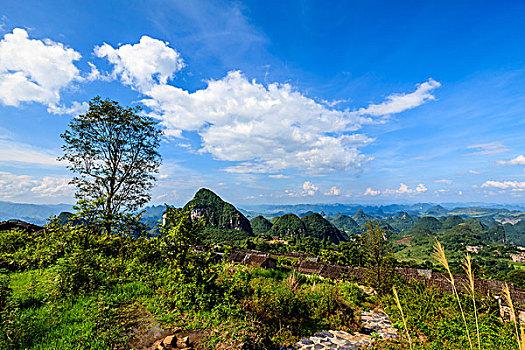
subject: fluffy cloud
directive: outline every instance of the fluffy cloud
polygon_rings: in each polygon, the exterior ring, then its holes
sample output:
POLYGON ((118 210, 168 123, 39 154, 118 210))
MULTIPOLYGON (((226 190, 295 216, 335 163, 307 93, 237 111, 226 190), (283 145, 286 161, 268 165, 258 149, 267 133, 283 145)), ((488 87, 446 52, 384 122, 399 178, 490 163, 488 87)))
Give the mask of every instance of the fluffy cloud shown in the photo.
POLYGON ((34 198, 35 194, 41 197, 60 196, 66 196, 70 197, 72 193, 72 188, 68 183, 70 179, 59 177, 45 177, 40 179, 27 175, 17 175, 12 173, 0 171, 0 199, 14 199, 29 195, 29 198, 34 198))
POLYGON ((423 184, 418 184, 418 185, 415 189, 411 189, 405 184, 401 183, 399 189, 395 190, 396 191, 390 190, 386 190, 385 192, 401 194, 421 193, 426 192, 427 190, 426 186, 423 184))
POLYGON ((376 190, 371 189, 373 188, 368 187, 364 193, 365 196, 376 196, 382 193, 380 192, 382 191, 376 190))
POLYGON ((341 190, 335 186, 332 186, 328 192, 324 193, 325 195, 330 196, 339 196, 341 194, 341 190))
MULTIPOLYGON (((173 77, 174 73, 182 69, 185 65, 179 53, 168 46, 169 43, 154 39, 148 36, 142 36, 138 44, 133 45, 129 44, 123 45, 116 49, 105 43, 103 45, 95 47, 94 52, 97 57, 106 58, 114 67, 112 74, 114 78, 120 78, 123 83, 137 88, 141 91, 147 91, 155 84, 166 84, 168 80, 173 77)), ((92 68, 92 74, 95 76, 100 76, 97 70, 92 68)))
POLYGON ((58 194, 62 194, 71 193, 73 188, 69 183, 69 179, 65 178, 44 177, 40 183, 36 186, 31 188, 31 192, 38 194, 42 196, 54 196, 58 194))
MULTIPOLYGON (((183 138, 185 132, 197 133, 202 141, 200 153, 209 153, 217 160, 238 162, 223 170, 234 173, 276 173, 286 169, 294 169, 311 172, 321 172, 357 169, 372 158, 362 155, 360 148, 375 140, 357 131, 364 125, 383 122, 383 117, 416 107, 435 98, 431 91, 441 84, 431 79, 419 85, 413 93, 391 95, 382 104, 373 104, 358 110, 341 110, 327 104, 318 102, 297 91, 291 85, 275 83, 264 85, 248 79, 240 71, 231 71, 223 79, 207 81, 207 88, 191 92, 169 84, 168 80, 185 65, 178 52, 168 46, 166 42, 143 36, 137 44, 128 44, 115 48, 107 44, 96 47, 94 52, 98 57, 105 58, 115 67, 111 75, 146 95, 142 101, 151 111, 150 115, 159 120, 165 128, 165 134, 172 138, 183 138)), ((100 74, 92 69, 95 75, 100 74)))
POLYGON ((525 165, 525 156, 521 155, 519 155, 513 159, 509 161, 497 161, 497 164, 500 165, 525 165))
POLYGON ((502 189, 516 189, 525 188, 525 182, 511 181, 506 181, 502 182, 489 180, 487 181, 481 185, 481 188, 488 188, 492 187, 502 189))
POLYGON ((315 195, 319 188, 309 181, 305 181, 302 186, 304 195, 305 194, 311 196, 315 195))
POLYGON ((397 189, 387 189, 383 191, 378 190, 374 190, 370 188, 367 188, 367 189, 364 193, 365 196, 376 196, 382 194, 413 194, 426 192, 428 190, 424 184, 418 184, 416 188, 414 189, 409 188, 406 184, 400 183, 400 187, 397 189))
POLYGON ((37 102, 51 107, 57 105, 60 100, 60 92, 71 85, 75 81, 79 81, 83 79, 74 63, 82 57, 78 52, 61 44, 48 39, 42 40, 29 39, 28 33, 23 29, 15 28, 12 33, 7 33, 0 42, 0 102, 5 105, 17 106, 22 102, 37 102))

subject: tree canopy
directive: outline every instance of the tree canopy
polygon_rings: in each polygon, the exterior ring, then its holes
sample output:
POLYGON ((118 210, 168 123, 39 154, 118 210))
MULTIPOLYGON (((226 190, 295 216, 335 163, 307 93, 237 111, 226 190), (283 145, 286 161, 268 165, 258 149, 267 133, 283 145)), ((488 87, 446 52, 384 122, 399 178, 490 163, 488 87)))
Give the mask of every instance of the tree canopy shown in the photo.
POLYGON ((151 199, 150 191, 155 180, 154 174, 158 172, 161 160, 158 149, 162 132, 158 129, 155 120, 140 114, 140 107, 121 107, 118 102, 96 97, 90 101, 88 111, 75 117, 70 123, 68 128, 61 136, 64 141, 63 149, 64 155, 58 159, 68 161, 68 168, 76 174, 71 183, 78 187, 75 196, 81 200, 95 202, 103 208, 103 216, 106 232, 109 233, 116 217, 123 213, 135 211, 151 199))

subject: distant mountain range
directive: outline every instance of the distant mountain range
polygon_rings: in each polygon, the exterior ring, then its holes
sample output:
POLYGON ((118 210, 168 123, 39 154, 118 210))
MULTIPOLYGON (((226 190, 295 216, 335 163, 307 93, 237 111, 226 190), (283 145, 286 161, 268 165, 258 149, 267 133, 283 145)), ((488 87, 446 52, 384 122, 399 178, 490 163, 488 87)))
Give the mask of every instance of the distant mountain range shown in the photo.
MULTIPOLYGON (((351 217, 360 224, 373 218, 383 219, 403 213, 415 217, 430 216, 439 217, 453 215, 483 219, 492 219, 503 224, 508 223, 514 224, 525 219, 525 206, 510 204, 462 203, 444 203, 440 204, 430 203, 402 204, 379 205, 337 204, 307 204, 285 205, 252 205, 237 209, 250 220, 260 215, 271 218, 288 214, 293 214, 304 217, 313 213, 319 213, 323 216, 334 216, 341 215, 351 217)), ((19 219, 42 226, 51 215, 57 215, 65 211, 72 211, 72 205, 66 204, 45 205, 41 204, 28 204, 0 201, 0 221, 11 219, 19 219)), ((165 205, 144 207, 143 220, 152 226, 160 222, 165 205)))

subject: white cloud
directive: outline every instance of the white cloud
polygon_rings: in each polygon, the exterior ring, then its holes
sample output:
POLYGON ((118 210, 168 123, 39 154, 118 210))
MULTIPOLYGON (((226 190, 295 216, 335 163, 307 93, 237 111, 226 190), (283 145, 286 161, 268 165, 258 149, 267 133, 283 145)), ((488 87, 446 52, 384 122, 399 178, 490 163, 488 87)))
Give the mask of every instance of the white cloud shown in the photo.
POLYGON ((89 108, 89 103, 85 102, 80 103, 76 101, 74 101, 71 106, 72 107, 67 107, 60 105, 53 105, 49 106, 47 110, 49 113, 56 114, 63 114, 76 116, 80 114, 83 114, 87 112, 89 108))
POLYGON ((525 156, 521 155, 519 155, 513 159, 509 161, 504 161, 502 160, 497 162, 498 165, 525 165, 525 156))
POLYGON ((400 187, 397 189, 387 189, 383 191, 377 190, 373 190, 369 188, 365 191, 364 195, 376 196, 380 194, 413 194, 426 192, 428 190, 424 184, 418 184, 416 188, 414 189, 409 188, 406 184, 402 183, 400 183, 400 187))
POLYGON ((462 195, 464 193, 462 191, 458 191, 458 195, 462 195))
MULTIPOLYGON (((107 44, 96 47, 94 51, 97 56, 108 60, 114 67, 112 76, 142 93, 147 97, 141 101, 151 109, 151 116, 160 120, 169 138, 184 138, 183 132, 197 133, 202 141, 200 153, 209 153, 217 160, 239 162, 223 169, 232 173, 274 173, 288 168, 317 173, 340 170, 360 169, 363 164, 372 159, 362 154, 359 148, 375 140, 357 131, 364 125, 385 122, 379 117, 402 112, 434 99, 431 91, 441 84, 431 79, 419 85, 413 93, 390 95, 384 103, 370 105, 355 111, 336 109, 332 105, 317 102, 299 92, 288 84, 273 83, 265 85, 248 80, 240 71, 231 71, 222 79, 208 81, 206 88, 192 92, 187 91, 167 83, 185 65, 177 51, 169 47, 167 43, 144 35, 136 45, 127 44, 115 49, 107 44)), ((92 75, 96 77, 101 74, 92 66, 92 75)))
POLYGON ((319 103, 295 90, 290 85, 274 83, 266 86, 248 80, 241 72, 233 71, 222 79, 209 81, 207 88, 192 93, 170 85, 159 84, 144 93, 149 97, 142 102, 153 110, 151 115, 160 120, 170 133, 177 136, 182 136, 182 131, 198 132, 202 140, 201 152, 211 153, 217 160, 241 162, 224 170, 235 173, 269 173, 291 168, 319 173, 329 171, 359 169, 363 164, 372 159, 362 154, 359 148, 373 142, 372 138, 360 133, 354 133, 364 125, 376 123, 375 119, 358 113, 331 108, 319 103))
POLYGON ((453 181, 449 179, 438 179, 440 180, 435 180, 436 183, 441 183, 448 184, 450 185, 453 181))
POLYGON ((325 195, 330 196, 337 196, 341 194, 341 190, 335 186, 332 186, 328 192, 324 193, 325 195))
MULTIPOLYGON (((106 58, 114 67, 112 74, 114 78, 119 78, 123 83, 137 88, 141 91, 146 91, 156 84, 166 84, 168 80, 173 77, 174 73, 182 69, 185 65, 179 53, 175 50, 169 47, 169 43, 154 39, 148 36, 142 36, 139 43, 133 45, 129 44, 123 45, 116 49, 106 43, 100 46, 95 47, 94 52, 97 57, 106 58)), ((92 67, 93 76, 97 76, 92 67)))
POLYGON ((0 162, 16 162, 49 166, 60 166, 60 164, 57 160, 58 154, 52 151, 48 150, 39 149, 30 145, 0 138, 0 162))
POLYGON ((399 189, 395 190, 386 190, 383 192, 388 193, 406 194, 421 193, 426 192, 427 190, 426 186, 423 184, 418 184, 418 186, 414 189, 410 189, 406 184, 402 183, 400 183, 400 185, 399 189))
POLYGON ((42 40, 30 39, 26 30, 19 28, 15 28, 12 33, 7 33, 0 42, 0 102, 5 105, 17 106, 22 102, 37 102, 49 106, 56 106, 60 100, 60 92, 71 85, 75 81, 79 81, 83 79, 74 63, 81 58, 80 54, 74 50, 66 47, 62 44, 46 39, 42 40))
POLYGON ((441 86, 441 84, 433 79, 430 79, 426 82, 418 85, 417 89, 413 93, 403 94, 393 94, 387 97, 387 101, 380 104, 371 104, 366 108, 362 108, 357 111, 357 114, 362 115, 380 116, 399 113, 409 109, 412 109, 436 98, 431 94, 431 91, 441 86))
POLYGON ((525 182, 511 181, 505 181, 501 182, 497 181, 489 180, 487 181, 481 185, 481 188, 496 187, 494 188, 504 189, 508 189, 525 188, 525 182))
POLYGON ((46 177, 45 176, 39 185, 31 188, 31 192, 38 194, 42 196, 54 196, 58 194, 63 194, 72 193, 74 187, 69 184, 69 179, 65 178, 46 177))
POLYGON ((509 150, 503 143, 499 142, 490 142, 486 143, 483 143, 475 144, 467 146, 467 149, 472 149, 477 150, 477 151, 470 153, 464 155, 471 156, 478 156, 498 154, 503 153, 509 150))
POLYGON ((468 173, 476 175, 478 175, 482 173, 477 171, 471 170, 469 170, 468 173))
POLYGON ((270 178, 277 179, 282 179, 289 178, 291 177, 283 174, 271 174, 267 176, 270 178))
POLYGON ((303 190, 303 194, 307 194, 307 195, 311 196, 315 195, 319 188, 309 181, 305 181, 302 186, 303 190))
POLYGON ((58 177, 46 177, 39 179, 29 175, 17 175, 12 173, 0 171, 0 199, 13 199, 22 197, 33 198, 36 196, 41 197, 49 197, 62 196, 71 197, 72 193, 72 187, 68 184, 69 180, 68 178, 58 177))
POLYGON ((369 189, 368 187, 364 193, 365 196, 376 196, 382 193, 380 192, 382 191, 377 190, 373 190, 373 189, 369 187, 369 189))

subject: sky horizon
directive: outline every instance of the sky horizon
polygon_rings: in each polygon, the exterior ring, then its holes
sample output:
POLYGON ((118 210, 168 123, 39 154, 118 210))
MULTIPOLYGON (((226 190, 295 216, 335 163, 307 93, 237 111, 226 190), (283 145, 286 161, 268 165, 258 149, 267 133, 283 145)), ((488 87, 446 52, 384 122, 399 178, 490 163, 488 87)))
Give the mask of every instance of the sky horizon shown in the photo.
POLYGON ((286 2, 268 1, 138 1, 130 4, 123 1, 78 3, 57 1, 1 2, 0 23, 0 201, 43 204, 72 203, 74 190, 68 183, 73 175, 56 158, 61 155, 62 134, 73 117, 86 111, 88 101, 97 96, 116 100, 122 105, 140 105, 145 113, 158 121, 165 134, 160 149, 163 161, 150 204, 184 204, 200 187, 208 187, 235 205, 314 203, 477 203, 525 204, 525 117, 525 21, 525 3, 517 1, 500 2, 404 1, 387 4, 378 1, 334 3, 307 0, 286 2))

